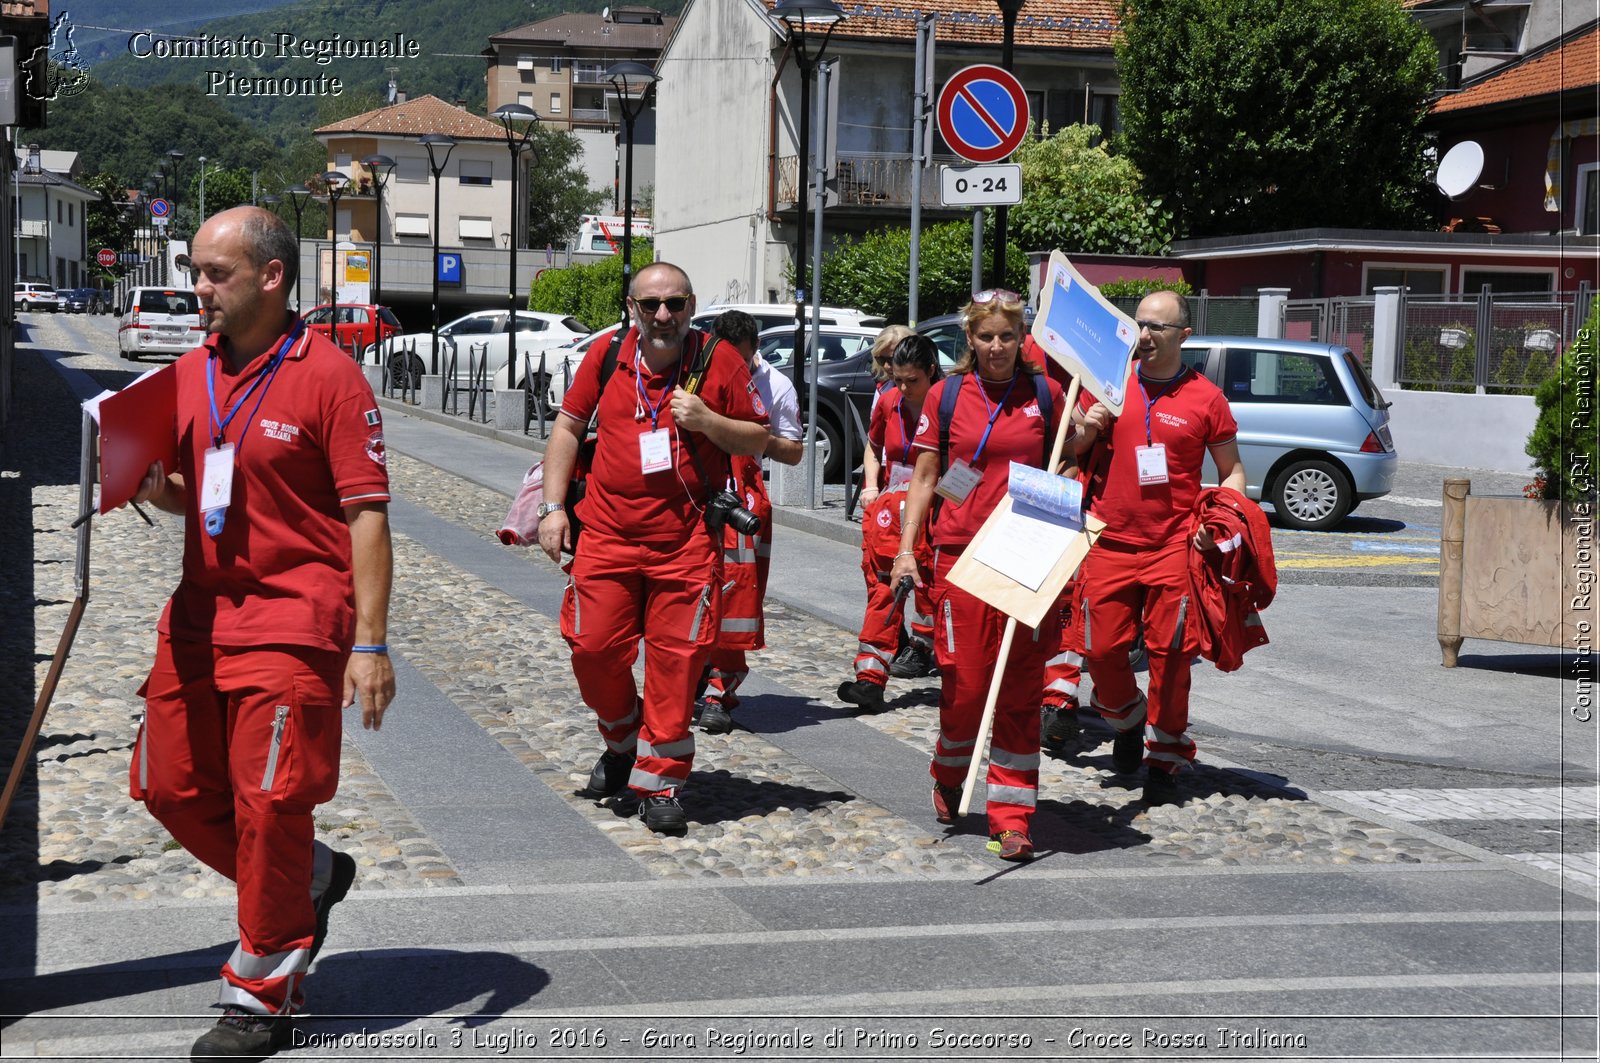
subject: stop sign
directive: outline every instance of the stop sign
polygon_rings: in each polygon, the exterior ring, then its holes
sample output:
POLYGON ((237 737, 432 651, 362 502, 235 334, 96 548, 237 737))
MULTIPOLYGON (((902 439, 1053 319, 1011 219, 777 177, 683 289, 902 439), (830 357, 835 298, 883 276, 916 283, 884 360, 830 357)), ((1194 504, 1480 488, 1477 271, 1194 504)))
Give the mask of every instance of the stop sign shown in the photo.
POLYGON ((100 266, 108 268, 116 265, 118 257, 114 250, 107 248, 101 248, 96 255, 96 261, 100 266))

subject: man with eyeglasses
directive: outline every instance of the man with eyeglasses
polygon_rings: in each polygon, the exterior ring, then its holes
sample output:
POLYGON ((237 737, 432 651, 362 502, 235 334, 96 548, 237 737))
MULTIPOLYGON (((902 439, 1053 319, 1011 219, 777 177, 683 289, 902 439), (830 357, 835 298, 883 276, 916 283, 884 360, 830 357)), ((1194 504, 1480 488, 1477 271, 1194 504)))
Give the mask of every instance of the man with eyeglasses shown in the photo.
POLYGON ((1143 800, 1150 805, 1180 803, 1176 775, 1191 764, 1197 747, 1187 735, 1191 659, 1199 647, 1198 605, 1189 601, 1188 551, 1216 548, 1204 527, 1191 538, 1186 529, 1200 490, 1204 457, 1210 453, 1225 486, 1243 493, 1247 481, 1237 442, 1237 427, 1224 395, 1214 384, 1182 363, 1182 343, 1190 334, 1187 300, 1173 291, 1158 291, 1142 300, 1137 310, 1138 337, 1122 415, 1113 419, 1106 407, 1086 395, 1084 421, 1077 447, 1086 457, 1088 511, 1107 522, 1107 529, 1088 553, 1079 575, 1086 663, 1093 682, 1092 705, 1115 729, 1111 762, 1118 773, 1129 774, 1148 764, 1143 800), (1147 695, 1139 690, 1127 655, 1143 623, 1149 675, 1147 695))
MULTIPOLYGON (((592 346, 563 400, 543 461, 545 498, 563 499, 591 416, 596 416, 596 446, 577 515, 583 530, 563 603, 561 625, 583 701, 595 712, 605 749, 591 771, 587 791, 625 814, 639 811, 650 830, 682 832, 688 820, 677 795, 693 765, 691 722, 696 687, 721 622, 722 535, 709 532, 704 517, 707 499, 729 479, 729 456, 758 455, 769 445, 764 409, 742 358, 721 344, 702 357, 709 339, 689 326, 696 307, 689 278, 678 266, 657 261, 637 273, 627 301, 632 324, 615 348, 614 367, 602 385, 602 366, 612 359, 605 347, 592 346), (642 697, 631 672, 641 637, 646 647, 642 697)), ((540 506, 539 544, 559 564, 562 549, 572 547, 568 515, 557 502, 540 506)))

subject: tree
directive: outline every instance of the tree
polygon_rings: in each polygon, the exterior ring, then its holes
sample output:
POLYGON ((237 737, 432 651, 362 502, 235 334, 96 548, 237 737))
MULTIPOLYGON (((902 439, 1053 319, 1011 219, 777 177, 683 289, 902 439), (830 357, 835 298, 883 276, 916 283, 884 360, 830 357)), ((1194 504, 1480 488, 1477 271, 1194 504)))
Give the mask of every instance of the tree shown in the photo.
POLYGON ((109 248, 120 253, 132 249, 134 230, 134 220, 131 211, 121 209, 127 202, 126 188, 114 174, 98 173, 81 180, 84 187, 97 194, 99 198, 85 205, 86 244, 90 252, 90 271, 99 277, 115 281, 121 271, 104 269, 93 262, 93 252, 101 248, 109 248))
POLYGON ((1157 254, 1164 252, 1172 236, 1172 216, 1159 199, 1146 199, 1141 190, 1142 174, 1129 158, 1111 154, 1103 144, 1095 144, 1101 132, 1093 125, 1070 125, 1045 138, 1028 137, 1010 160, 1022 166, 1023 202, 1008 213, 1019 244, 1027 250, 1059 249, 1066 253, 1157 254))
MULTIPOLYGON (((529 308, 536 311, 560 314, 575 317, 593 327, 601 327, 619 320, 622 300, 622 255, 616 254, 595 262, 546 271, 533 281, 530 289, 529 308)), ((654 260, 652 242, 635 238, 632 244, 634 276, 654 260)))
POLYGON ((588 188, 587 177, 579 163, 582 155, 582 143, 570 133, 535 125, 532 134, 536 163, 532 166, 528 192, 529 224, 528 247, 562 247, 577 231, 581 214, 598 212, 609 197, 608 191, 588 188))
MULTIPOLYGON (((872 230, 857 241, 843 240, 825 257, 821 268, 823 304, 853 307, 900 322, 907 321, 910 230, 902 228, 872 230)), ((972 231, 971 221, 956 221, 925 228, 922 233, 919 263, 919 316, 926 318, 958 309, 971 295, 972 231)), ((1028 291, 1028 267, 1026 253, 1014 242, 1008 242, 1005 286, 1024 293, 1028 291)))
POLYGON ((1122 37, 1117 47, 1126 152, 1145 174, 1145 191, 1173 208, 1179 234, 1200 237, 1311 227, 1402 228, 1423 221, 1427 172, 1420 122, 1438 78, 1437 54, 1429 36, 1396 0, 1121 0, 1122 37))

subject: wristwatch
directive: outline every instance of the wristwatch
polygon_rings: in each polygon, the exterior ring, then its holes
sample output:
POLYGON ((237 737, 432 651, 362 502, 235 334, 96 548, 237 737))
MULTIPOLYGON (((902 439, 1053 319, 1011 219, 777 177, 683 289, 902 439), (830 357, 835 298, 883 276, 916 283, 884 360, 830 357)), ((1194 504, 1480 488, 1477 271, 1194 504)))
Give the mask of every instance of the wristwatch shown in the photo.
POLYGON ((562 503, 542 502, 537 507, 536 514, 539 521, 542 521, 549 513, 560 511, 564 511, 564 506, 562 503))

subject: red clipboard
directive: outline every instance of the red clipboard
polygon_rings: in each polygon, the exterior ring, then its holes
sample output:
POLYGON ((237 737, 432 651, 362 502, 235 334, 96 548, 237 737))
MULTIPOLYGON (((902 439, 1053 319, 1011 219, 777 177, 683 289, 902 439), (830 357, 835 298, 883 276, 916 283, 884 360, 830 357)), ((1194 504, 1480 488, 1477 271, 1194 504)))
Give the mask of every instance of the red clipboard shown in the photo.
POLYGON ((99 512, 104 514, 132 499, 151 464, 158 461, 169 474, 178 468, 179 452, 176 409, 176 369, 173 363, 101 401, 98 408, 101 482, 99 512))

